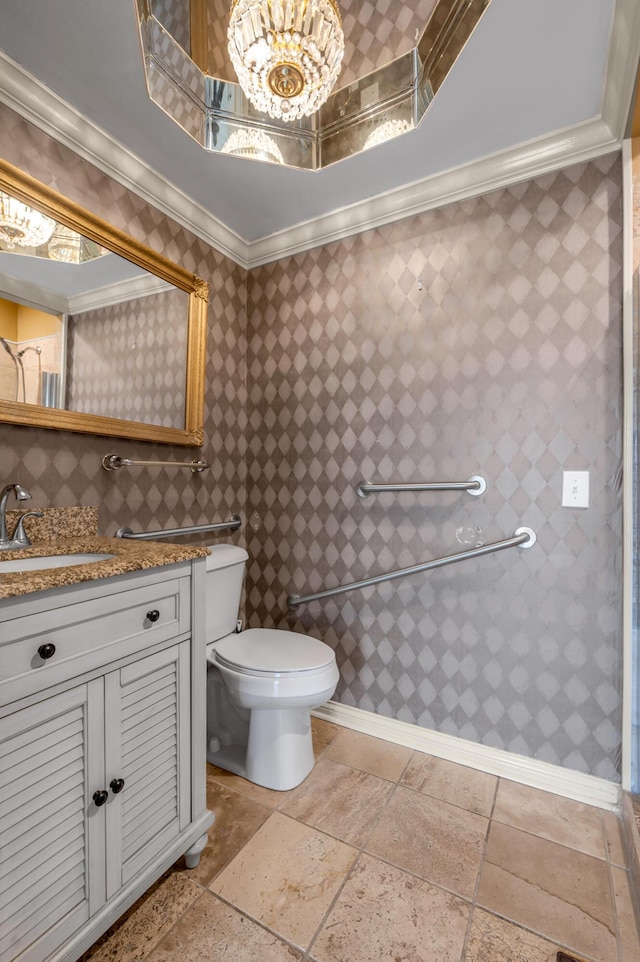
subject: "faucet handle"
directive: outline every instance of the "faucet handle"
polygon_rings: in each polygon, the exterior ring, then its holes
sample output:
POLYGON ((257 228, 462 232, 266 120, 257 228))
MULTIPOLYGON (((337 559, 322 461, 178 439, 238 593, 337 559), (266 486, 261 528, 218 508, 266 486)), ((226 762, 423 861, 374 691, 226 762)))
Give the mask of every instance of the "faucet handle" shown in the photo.
POLYGON ((12 540, 14 543, 15 547, 28 547, 31 543, 24 527, 24 520, 29 517, 42 517, 44 512, 35 510, 33 511, 26 512, 20 515, 14 532, 12 540))

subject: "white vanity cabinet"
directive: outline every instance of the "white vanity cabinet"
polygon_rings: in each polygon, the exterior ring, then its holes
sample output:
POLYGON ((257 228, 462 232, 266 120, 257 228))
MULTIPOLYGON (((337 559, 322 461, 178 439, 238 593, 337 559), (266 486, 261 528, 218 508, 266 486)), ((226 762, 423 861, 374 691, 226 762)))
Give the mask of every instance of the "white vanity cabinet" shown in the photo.
POLYGON ((0 602, 0 961, 39 962, 76 959, 178 856, 186 852, 191 863, 196 863, 213 818, 205 806, 205 662, 200 602, 194 606, 194 596, 204 585, 204 563, 198 560, 0 602))

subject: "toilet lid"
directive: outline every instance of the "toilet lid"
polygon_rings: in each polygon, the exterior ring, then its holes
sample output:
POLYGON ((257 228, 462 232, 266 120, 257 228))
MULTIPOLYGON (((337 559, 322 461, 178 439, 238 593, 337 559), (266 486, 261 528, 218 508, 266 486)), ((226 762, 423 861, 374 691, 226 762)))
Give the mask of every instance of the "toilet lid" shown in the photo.
POLYGON ((296 632, 273 629, 249 629, 242 632, 228 636, 216 644, 214 651, 216 661, 225 666, 238 671, 255 674, 260 673, 276 674, 297 673, 319 670, 328 666, 335 660, 334 652, 330 647, 316 639, 296 632))

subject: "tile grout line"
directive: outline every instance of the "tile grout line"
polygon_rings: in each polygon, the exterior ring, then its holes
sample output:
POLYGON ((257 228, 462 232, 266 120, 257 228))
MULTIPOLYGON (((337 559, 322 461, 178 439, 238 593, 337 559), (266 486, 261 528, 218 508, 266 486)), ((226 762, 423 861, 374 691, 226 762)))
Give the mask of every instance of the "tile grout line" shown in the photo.
POLYGON ((489 837, 493 820, 501 778, 497 777, 491 806, 487 823, 487 828, 482 852, 480 860, 476 882, 471 900, 469 916, 460 962, 464 962, 466 958, 471 932, 475 910, 477 906, 477 898, 484 866, 489 837))
POLYGON ((160 939, 151 945, 148 950, 144 952, 139 961, 143 962, 153 952, 159 947, 164 940, 173 930, 183 918, 203 897, 207 890, 197 882, 195 884, 202 888, 201 892, 194 900, 174 921, 160 939))
POLYGON ((306 954, 306 949, 287 938, 281 933, 270 927, 265 923, 251 915, 248 911, 242 909, 226 898, 219 893, 208 890, 209 895, 240 915, 256 925, 296 952, 302 952, 300 962, 303 962, 303 958, 306 954))
POLYGON ((607 869, 611 904, 617 951, 619 962, 625 962, 623 955, 622 944, 615 887, 612 868, 607 826, 604 817, 604 812, 601 815, 601 826, 604 843, 604 847, 607 869))
MULTIPOLYGON (((303 962, 310 958, 310 954, 313 946, 335 906, 346 885, 363 854, 369 854, 364 847, 370 838, 391 801, 393 796, 415 753, 413 750, 394 784, 385 803, 382 807, 361 845, 357 847, 357 854, 348 872, 343 880, 308 945, 303 962)), ((361 771, 351 766, 346 766, 355 771, 361 771)), ((336 839, 344 844, 350 844, 341 839, 336 839)), ((326 832, 329 837, 335 838, 326 832)))
MULTIPOLYGON (((470 916, 462 954, 460 962, 465 962, 475 909, 478 908, 494 918, 502 919, 511 925, 544 940, 570 954, 576 951, 570 945, 562 943, 551 937, 514 919, 478 904, 477 899, 482 873, 484 867, 490 831, 494 822, 494 818, 500 784, 504 779, 498 777, 489 819, 489 823, 475 889, 471 904, 470 916)), ((621 955, 620 943, 618 937, 617 916, 614 920, 616 927, 616 946, 619 957, 619 962, 625 962, 621 955)), ((605 861, 610 871, 608 856, 608 851, 605 838, 605 857, 599 861, 605 861)), ((584 855, 591 855, 565 845, 564 847, 584 855)), ((603 833, 606 831, 604 823, 604 819, 601 814, 600 822, 603 833)), ((531 835, 535 838, 541 838, 547 841, 553 841, 531 833, 525 833, 531 835)), ((612 890, 610 894, 613 903, 614 894, 612 890)), ((497 822, 497 824, 505 824, 509 827, 508 823, 497 822)), ((593 962, 598 962, 592 955, 593 962)), ((562 844, 554 841, 554 844, 562 844)), ((611 876, 609 876, 611 888, 611 876)))

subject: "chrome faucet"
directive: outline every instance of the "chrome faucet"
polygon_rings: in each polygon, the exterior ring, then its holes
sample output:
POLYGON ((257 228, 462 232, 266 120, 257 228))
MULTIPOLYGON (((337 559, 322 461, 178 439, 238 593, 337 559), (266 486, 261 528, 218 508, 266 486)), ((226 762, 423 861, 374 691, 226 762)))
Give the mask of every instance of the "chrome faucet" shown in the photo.
POLYGON ((10 494, 14 493, 17 501, 29 500, 32 496, 24 487, 16 483, 5 485, 5 487, 0 491, 0 550, 5 549, 24 547, 24 541, 15 539, 15 531, 13 536, 9 537, 7 529, 6 516, 7 504, 10 494))

